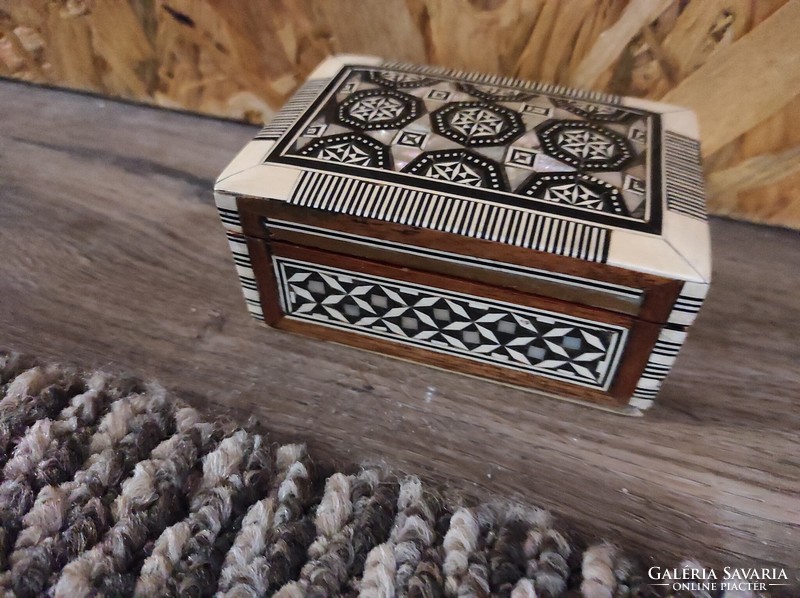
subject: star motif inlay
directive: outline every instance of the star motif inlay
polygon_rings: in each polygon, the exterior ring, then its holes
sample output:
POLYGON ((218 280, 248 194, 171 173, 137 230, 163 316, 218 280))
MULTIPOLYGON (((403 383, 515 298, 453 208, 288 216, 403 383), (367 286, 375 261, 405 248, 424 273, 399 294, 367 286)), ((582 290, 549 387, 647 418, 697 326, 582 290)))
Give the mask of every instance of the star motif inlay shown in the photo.
POLYGON ((586 129, 580 130, 571 130, 567 129, 557 135, 556 142, 560 147, 576 156, 586 159, 598 159, 612 158, 617 150, 617 147, 612 140, 601 134, 586 129))
POLYGON ((444 150, 424 153, 407 165, 404 171, 429 178, 436 179, 462 185, 502 190, 506 187, 501 167, 494 162, 474 152, 466 150, 444 150))
POLYGON ((499 134, 502 130, 504 123, 503 119, 494 112, 488 109, 479 107, 465 109, 455 113, 452 117, 450 122, 452 127, 466 136, 470 137, 491 136, 499 134))
POLYGON ((354 103, 349 109, 349 114, 354 117, 369 122, 374 122, 387 121, 396 118, 403 110, 404 104, 396 98, 388 97, 369 97, 354 103))
POLYGON ((610 129, 589 121, 567 120, 550 120, 536 128, 543 150, 550 156, 582 171, 600 171, 617 170, 625 166, 633 157, 630 142, 620 134, 610 129))
POLYGON ((518 191, 529 197, 553 203, 623 216, 630 215, 619 189, 599 179, 580 173, 570 173, 545 173, 535 174, 522 185, 518 191))
POLYGON ((400 128, 411 122, 420 116, 424 110, 422 102, 414 96, 393 89, 379 88, 359 91, 352 94, 339 105, 337 112, 337 118, 343 124, 358 130, 374 130, 400 128))
POLYGON ((438 134, 458 143, 469 146, 484 146, 503 145, 513 140, 525 131, 519 114, 507 108, 485 102, 453 102, 431 113, 431 117, 433 128, 438 134))
POLYGON ((385 168, 390 164, 390 155, 387 147, 371 138, 358 134, 349 133, 320 138, 301 149, 301 154, 328 161, 357 166, 385 168))
POLYGON ((425 172, 425 176, 473 186, 481 186, 482 181, 480 175, 473 169, 461 162, 453 161, 451 162, 444 162, 432 164, 425 172))

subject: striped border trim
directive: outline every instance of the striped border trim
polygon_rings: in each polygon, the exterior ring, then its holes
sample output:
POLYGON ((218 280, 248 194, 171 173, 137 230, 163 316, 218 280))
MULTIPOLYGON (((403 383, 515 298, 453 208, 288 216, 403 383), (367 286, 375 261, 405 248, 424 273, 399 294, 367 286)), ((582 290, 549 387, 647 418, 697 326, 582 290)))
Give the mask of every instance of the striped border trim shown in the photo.
POLYGON ((521 80, 511 77, 467 72, 440 67, 425 65, 417 65, 391 61, 380 64, 380 68, 397 69, 424 75, 453 77, 462 81, 502 87, 509 87, 519 90, 523 90, 562 96, 574 99, 587 100, 619 105, 622 103, 622 97, 602 92, 576 89, 560 85, 521 80))
POLYGON ((330 78, 310 80, 303 84, 266 126, 256 135, 254 139, 263 139, 274 140, 278 139, 292 127, 295 123, 305 112, 331 80, 330 78))
POLYGON ((226 228, 233 227, 241 227, 238 211, 230 209, 217 207, 218 211, 221 220, 223 224, 226 228))
POLYGON ((226 233, 229 246, 231 250, 247 307, 251 315, 256 318, 263 321, 264 317, 254 271, 244 235, 228 231, 226 233))
POLYGON ((214 196, 215 202, 220 219, 226 230, 235 233, 242 233, 241 223, 235 196, 219 192, 215 192, 214 196))
POLYGON ((671 211, 704 221, 707 219, 705 200, 703 174, 701 164, 700 145, 697 140, 666 130, 664 138, 665 174, 666 183, 667 209, 671 211))
POLYGON ((705 284, 686 282, 683 286, 679 296, 674 304, 673 309, 668 318, 669 323, 684 325, 691 325, 694 321, 703 304, 710 285, 705 284))
POLYGON ((227 241, 232 254, 246 304, 248 310, 252 316, 260 320, 264 320, 263 312, 260 301, 260 297, 245 237, 242 233, 241 223, 236 204, 235 197, 225 194, 215 193, 215 201, 219 215, 226 232, 227 241))
MULTIPOLYGON (((545 309, 490 299, 486 297, 418 283, 411 283, 398 278, 381 276, 280 256, 273 256, 272 261, 278 284, 282 310, 286 317, 390 341, 396 345, 409 345, 477 362, 530 373, 542 377, 565 381, 573 385, 606 390, 613 381, 627 342, 629 329, 620 324, 613 324, 571 315, 551 312, 545 309), (295 286, 293 277, 287 276, 286 265, 305 273, 316 272, 328 279, 347 279, 360 289, 374 285, 390 296, 401 291, 417 298, 409 306, 417 305, 413 312, 423 320, 427 308, 422 305, 426 299, 444 299, 448 307, 455 313, 463 311, 452 320, 466 324, 482 321, 480 317, 476 320, 457 306, 461 303, 474 305, 480 316, 491 314, 507 315, 516 319, 527 318, 552 323, 554 331, 572 328, 590 333, 600 330, 611 335, 605 350, 596 347, 590 351, 599 351, 603 354, 596 377, 583 375, 572 369, 558 369, 550 359, 534 358, 526 360, 511 357, 514 349, 522 351, 519 347, 510 347, 512 351, 505 355, 497 339, 489 340, 487 336, 479 347, 471 349, 455 338, 455 342, 431 339, 420 332, 397 331, 401 328, 387 323, 396 316, 396 309, 387 308, 383 313, 380 308, 362 313, 363 318, 358 322, 351 322, 341 314, 342 301, 350 295, 341 286, 325 304, 327 313, 320 318, 318 314, 293 307, 291 299, 295 286), (423 303, 413 303, 421 299, 423 303)), ((444 324, 437 324, 429 317, 429 323, 445 335, 458 334, 444 324)), ((300 301, 306 301, 300 289, 296 294, 300 301)), ((580 357, 572 361, 580 366, 580 357)), ((406 302, 397 295, 399 303, 406 302)))
POLYGON ((639 408, 646 408, 650 406, 655 398, 665 378, 670 371, 687 336, 687 331, 675 330, 664 328, 660 333, 657 341, 652 351, 634 392, 630 404, 639 408))
POLYGON ((607 260, 610 234, 607 229, 578 222, 541 215, 507 206, 481 202, 401 187, 374 183, 364 180, 318 172, 302 172, 288 201, 297 205, 381 220, 405 225, 431 229, 529 248, 540 251, 601 263, 607 260))

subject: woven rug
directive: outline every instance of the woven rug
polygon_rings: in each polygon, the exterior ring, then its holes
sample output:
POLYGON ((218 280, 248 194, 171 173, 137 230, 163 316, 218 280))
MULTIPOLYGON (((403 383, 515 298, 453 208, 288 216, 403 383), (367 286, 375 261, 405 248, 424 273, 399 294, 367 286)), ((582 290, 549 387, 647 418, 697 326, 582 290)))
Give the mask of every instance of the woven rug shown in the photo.
POLYGON ((363 465, 350 471, 335 471, 309 454, 303 444, 276 445, 256 426, 209 418, 180 403, 154 383, 36 363, 31 358, 0 352, 0 596, 99 596, 374 597, 509 596, 513 598, 583 596, 588 598, 662 595, 644 581, 642 568, 611 544, 581 545, 569 531, 560 528, 546 511, 523 505, 454 503, 413 476, 397 476, 378 465, 363 465))

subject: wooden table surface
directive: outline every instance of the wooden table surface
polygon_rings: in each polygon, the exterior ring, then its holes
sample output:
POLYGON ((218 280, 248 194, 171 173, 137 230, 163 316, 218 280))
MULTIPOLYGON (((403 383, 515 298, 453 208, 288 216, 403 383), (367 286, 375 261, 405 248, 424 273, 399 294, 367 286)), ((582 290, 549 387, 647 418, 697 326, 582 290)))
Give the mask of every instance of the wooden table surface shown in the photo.
POLYGON ((248 317, 211 193, 213 178, 254 133, 252 127, 0 81, 0 344, 82 366, 123 370, 159 380, 195 404, 243 417, 258 416, 278 440, 305 439, 317 454, 344 464, 378 456, 401 470, 415 471, 473 497, 496 494, 547 507, 593 536, 619 541, 666 566, 665 559, 693 555, 710 564, 772 564, 800 574, 800 241, 799 233, 713 219, 714 277, 711 294, 656 405, 643 419, 627 418, 331 344, 325 344, 265 328, 248 317))

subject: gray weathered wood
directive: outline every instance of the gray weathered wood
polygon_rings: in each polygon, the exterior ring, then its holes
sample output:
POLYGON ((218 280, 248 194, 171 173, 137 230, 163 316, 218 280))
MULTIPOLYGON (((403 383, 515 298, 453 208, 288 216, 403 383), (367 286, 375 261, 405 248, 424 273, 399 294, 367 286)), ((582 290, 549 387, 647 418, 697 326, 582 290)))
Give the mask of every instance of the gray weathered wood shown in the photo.
POLYGON ((650 557, 695 555, 711 564, 761 562, 797 568, 800 540, 800 234, 719 220, 712 221, 716 271, 711 295, 659 400, 644 419, 630 419, 335 345, 325 344, 264 328, 247 315, 210 191, 214 176, 254 132, 251 127, 2 82, 0 94, 0 343, 68 363, 123 370, 158 379, 195 403, 244 417, 257 415, 279 440, 304 439, 320 454, 344 463, 380 456, 395 467, 415 471, 470 495, 499 494, 548 507, 594 536, 618 540, 650 557))

